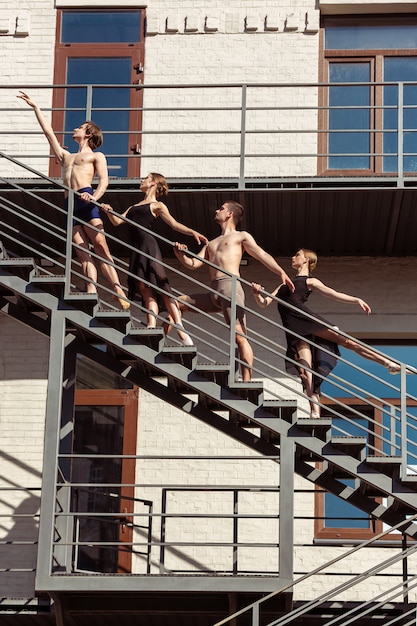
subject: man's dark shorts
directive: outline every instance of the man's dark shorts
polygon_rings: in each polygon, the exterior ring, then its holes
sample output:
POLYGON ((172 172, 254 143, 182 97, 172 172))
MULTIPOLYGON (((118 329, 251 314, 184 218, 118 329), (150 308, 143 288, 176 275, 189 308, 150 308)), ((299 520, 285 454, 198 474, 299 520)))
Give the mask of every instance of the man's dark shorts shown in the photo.
MULTIPOLYGON (((94 219, 101 219, 99 207, 94 204, 87 202, 83 201, 79 196, 74 196, 74 217, 82 220, 88 222, 94 219)), ((86 187, 78 190, 79 194, 86 192, 92 194, 94 189, 91 187, 86 187)), ((77 219, 73 219, 73 226, 82 225, 77 219)), ((68 197, 65 202, 65 207, 68 211, 68 197)))

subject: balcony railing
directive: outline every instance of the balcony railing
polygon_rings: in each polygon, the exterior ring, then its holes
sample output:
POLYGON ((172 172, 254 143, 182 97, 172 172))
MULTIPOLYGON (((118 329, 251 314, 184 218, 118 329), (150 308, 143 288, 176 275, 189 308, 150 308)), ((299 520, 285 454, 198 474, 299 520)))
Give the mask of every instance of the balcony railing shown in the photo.
MULTIPOLYGON (((336 180, 348 185, 354 181, 362 186, 380 184, 401 187, 415 183, 417 178, 417 149, 410 151, 417 128, 416 105, 407 103, 403 91, 413 83, 372 83, 354 83, 354 87, 368 87, 370 92, 388 87, 394 91, 396 104, 357 106, 347 103, 342 106, 318 105, 328 101, 328 92, 334 85, 328 83, 294 84, 259 84, 123 85, 48 85, 0 86, 0 136, 3 149, 6 153, 47 174, 53 161, 34 115, 24 102, 16 101, 17 90, 24 89, 39 101, 46 116, 58 125, 55 129, 64 145, 71 145, 72 129, 65 126, 66 114, 79 114, 80 125, 85 119, 100 119, 101 114, 107 114, 103 150, 108 158, 110 174, 115 179, 137 178, 150 171, 162 171, 170 180, 190 184, 194 182, 227 185, 241 189, 252 187, 272 187, 289 181, 293 184, 325 186, 336 180), (135 109, 100 107, 100 91, 109 90, 141 90, 143 104, 135 109), (80 104, 76 109, 51 109, 52 93, 58 90, 76 90, 80 104), (131 112, 139 113, 140 127, 130 125, 121 129, 120 115, 129 116, 131 112), (361 111, 370 124, 358 126, 351 116, 361 111), (340 115, 336 127, 331 115, 336 112, 340 115), (379 128, 372 123, 374 119, 381 120, 379 128), (364 135, 369 148, 364 150, 364 135)), ((8 177, 18 176, 23 173, 9 163, 4 175, 8 177)), ((338 83, 337 88, 350 86, 338 83)))

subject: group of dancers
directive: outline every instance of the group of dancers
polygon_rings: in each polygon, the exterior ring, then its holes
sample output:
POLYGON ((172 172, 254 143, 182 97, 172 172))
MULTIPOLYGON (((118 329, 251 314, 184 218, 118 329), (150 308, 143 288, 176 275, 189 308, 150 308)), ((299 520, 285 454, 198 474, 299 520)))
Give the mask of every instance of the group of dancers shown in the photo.
POLYGON ((323 380, 335 366, 340 346, 353 350, 363 357, 381 364, 391 373, 400 372, 400 365, 342 334, 324 319, 311 311, 305 302, 313 291, 338 301, 356 304, 368 315, 371 311, 369 305, 360 298, 336 291, 310 275, 317 265, 317 256, 312 250, 299 249, 291 261, 295 276, 292 280, 273 257, 260 247, 250 233, 237 229, 245 213, 241 204, 229 200, 216 210, 214 218, 221 230, 220 234, 210 241, 202 234, 178 221, 171 215, 167 206, 159 199, 168 193, 168 185, 164 175, 151 173, 139 183, 143 198, 119 215, 106 203, 99 203, 108 186, 107 162, 104 154, 96 151, 102 144, 102 132, 98 126, 88 120, 73 131, 73 138, 79 145, 78 152, 72 153, 61 146, 50 124, 35 101, 22 90, 17 97, 25 101, 34 111, 38 121, 63 171, 63 181, 66 187, 77 192, 74 196, 74 217, 72 237, 87 285, 87 292, 96 293, 98 273, 90 251, 92 245, 103 275, 110 286, 114 298, 123 310, 127 310, 138 295, 142 298, 149 329, 156 326, 159 313, 158 299, 162 298, 169 318, 166 330, 174 326, 183 345, 193 345, 193 340, 183 327, 182 313, 190 308, 207 312, 221 311, 227 324, 231 324, 231 298, 234 281, 236 285, 236 308, 235 337, 243 381, 250 381, 253 367, 253 350, 247 338, 244 291, 239 280, 233 281, 232 275, 240 277, 239 269, 243 254, 247 253, 280 277, 280 284, 269 295, 259 283, 252 283, 252 291, 258 306, 265 307, 278 300, 278 310, 286 332, 287 352, 286 367, 288 372, 299 376, 310 403, 311 417, 320 418, 320 387, 323 380), (193 237, 202 247, 198 253, 189 255, 186 244, 175 242, 174 253, 187 269, 198 269, 208 260, 212 291, 174 297, 167 276, 158 242, 151 232, 155 221, 160 218, 177 233, 193 237), (112 224, 117 226, 128 220, 130 239, 133 250, 130 256, 127 298, 120 282, 106 240, 100 210, 106 213, 112 224), (99 177, 97 187, 93 190, 92 183, 95 176, 99 177))

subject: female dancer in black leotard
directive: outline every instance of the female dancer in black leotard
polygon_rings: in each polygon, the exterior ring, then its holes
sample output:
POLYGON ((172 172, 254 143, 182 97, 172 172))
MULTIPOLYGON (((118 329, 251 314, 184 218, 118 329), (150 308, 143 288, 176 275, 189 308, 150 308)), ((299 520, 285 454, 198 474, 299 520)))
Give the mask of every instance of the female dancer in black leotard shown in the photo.
POLYGON ((336 327, 329 328, 318 320, 329 323, 322 317, 311 311, 306 304, 311 291, 316 291, 320 294, 338 301, 358 304, 366 314, 370 314, 371 310, 368 304, 360 298, 336 291, 310 275, 317 265, 317 256, 312 250, 300 249, 292 259, 292 267, 297 271, 293 282, 296 290, 292 293, 285 284, 278 286, 269 297, 261 294, 263 287, 257 283, 252 283, 252 291, 259 306, 266 307, 273 301, 273 295, 299 309, 294 310, 278 302, 278 308, 284 328, 314 342, 316 346, 295 336, 290 332, 286 332, 287 350, 286 355, 293 361, 297 361, 298 365, 286 360, 286 368, 289 373, 297 373, 300 377, 311 406, 311 417, 320 417, 320 408, 318 403, 320 394, 320 385, 336 364, 336 357, 339 353, 338 345, 354 351, 363 357, 387 367, 389 372, 394 374, 400 372, 400 365, 387 359, 370 349, 338 333, 336 327), (311 371, 306 370, 303 365, 319 373, 321 376, 314 375, 311 371), (304 313, 314 316, 315 320, 307 317, 304 313))
MULTIPOLYGON (((183 330, 181 316, 177 302, 171 295, 171 290, 165 268, 161 263, 162 255, 156 238, 151 234, 141 229, 129 224, 131 242, 137 249, 131 253, 129 268, 129 273, 136 275, 128 277, 129 299, 134 299, 137 285, 147 310, 147 328, 154 328, 159 311, 158 298, 162 297, 168 313, 175 324, 180 327, 177 332, 184 345, 192 345, 192 340, 183 330)), ((158 197, 168 194, 168 186, 165 177, 156 173, 152 173, 140 182, 140 190, 146 195, 139 203, 131 206, 119 217, 113 213, 108 213, 109 220, 117 226, 123 223, 125 217, 143 227, 152 230, 154 221, 159 217, 177 232, 194 237, 198 243, 208 244, 208 240, 205 236, 175 220, 164 203, 159 201, 158 197)), ((101 208, 106 212, 114 210, 107 204, 102 204, 101 208)))

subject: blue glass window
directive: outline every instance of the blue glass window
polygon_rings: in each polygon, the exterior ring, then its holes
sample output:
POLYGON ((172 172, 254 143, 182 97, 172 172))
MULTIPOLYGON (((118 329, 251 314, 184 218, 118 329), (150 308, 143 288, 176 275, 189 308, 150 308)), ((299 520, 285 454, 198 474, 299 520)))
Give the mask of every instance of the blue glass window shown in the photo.
POLYGON ((326 26, 325 33, 325 50, 366 50, 389 49, 417 49, 417 25, 413 24, 389 25, 358 25, 352 26, 326 26))
MULTIPOLYGON (((417 85, 403 84, 403 128, 404 134, 402 148, 404 154, 403 163, 403 171, 408 172, 417 171, 417 152, 416 148, 417 134, 417 85)), ((391 85, 384 87, 384 107, 395 107, 391 108, 384 108, 384 131, 396 131, 394 132, 384 132, 384 154, 398 154, 398 97, 398 86, 391 85)), ((384 82, 417 81, 417 57, 385 57, 384 62, 384 82)), ((397 156, 384 156, 384 171, 389 172, 397 171, 397 156)))
POLYGON ((136 43, 140 41, 141 25, 141 15, 140 11, 68 11, 62 13, 61 36, 61 43, 136 43))
MULTIPOLYGON (((338 498, 332 494, 326 493, 324 497, 324 528, 341 528, 348 529, 369 528, 369 518, 360 510, 338 498)), ((340 361, 337 366, 337 376, 344 379, 361 388, 366 387, 369 392, 380 398, 386 397, 387 390, 383 383, 368 376, 373 374, 383 380, 389 381, 392 376, 378 364, 366 360, 366 382, 361 372, 340 361)), ((351 422, 332 416, 332 435, 348 434, 355 436, 364 436, 366 429, 372 430, 371 424, 367 424, 366 418, 357 417, 351 422)), ((399 345, 381 346, 375 344, 373 347, 395 359, 403 362, 413 364, 416 358, 417 346, 409 345, 399 345)), ((417 407, 411 407, 406 408, 410 416, 407 423, 407 448, 409 455, 408 464, 416 466, 417 450, 417 432, 416 427, 417 407)), ((322 386, 323 394, 340 398, 352 396, 339 388, 334 387, 329 380, 325 380, 322 386)), ((342 358, 360 367, 364 368, 364 359, 351 350, 340 349, 342 358)), ((408 376, 407 383, 407 393, 417 397, 417 376, 408 376)), ((391 416, 389 411, 382 410, 382 426, 392 431, 390 420, 396 416, 391 416)), ((399 406, 395 425, 396 437, 393 443, 399 446, 400 428, 401 422, 399 418, 399 406)), ((390 441, 385 441, 381 450, 386 454, 394 453, 389 447, 390 441)), ((396 398, 395 392, 390 389, 389 398, 396 398)), ((354 483, 346 480, 344 484, 349 485, 354 483)))
MULTIPOLYGON (((103 131, 103 146, 101 150, 106 154, 110 176, 127 177, 127 156, 119 157, 115 155, 127 155, 129 151, 129 118, 130 88, 95 87, 92 94, 92 111, 91 118, 103 131)), ((109 58, 104 57, 82 58, 68 58, 67 73, 67 84, 86 84, 91 83, 91 75, 97 84, 115 84, 128 85, 130 81, 131 67, 131 57, 125 58, 121 57, 109 58)), ((66 93, 65 140, 65 145, 71 145, 73 129, 81 125, 86 119, 87 88, 83 87, 78 88, 68 88, 66 93)))
POLYGON ((411 83, 417 81, 417 24, 406 23, 406 19, 394 18, 391 24, 340 23, 325 24, 325 48, 329 62, 329 82, 335 84, 343 82, 352 84, 337 88, 329 87, 329 107, 350 103, 350 108, 329 111, 329 130, 346 132, 329 133, 328 168, 337 170, 356 169, 375 169, 385 172, 417 172, 417 110, 416 105, 417 85, 403 84, 403 105, 399 110, 399 91, 402 85, 391 85, 378 89, 371 85, 356 86, 351 83, 371 83, 376 80, 372 67, 383 67, 383 81, 395 83, 411 83), (337 59, 331 59, 332 52, 341 51, 352 51, 352 59, 344 67, 337 59), (361 50, 366 51, 366 58, 359 60, 361 50), (397 132, 402 124, 403 134, 397 132), (371 158, 371 152, 375 152, 375 159, 371 158), (409 51, 405 57, 403 50, 409 51), (373 115, 373 104, 376 108, 373 115), (369 152, 369 158, 364 154, 369 152))
MULTIPOLYGON (((370 125, 370 87, 366 85, 353 86, 344 84, 339 86, 332 86, 329 90, 329 157, 328 161, 330 169, 370 169, 370 135, 369 131, 370 125), (347 103, 353 108, 345 109, 347 103)), ((365 83, 370 81, 370 64, 365 62, 353 63, 336 63, 330 63, 329 72, 329 81, 334 84, 341 83, 365 83)))

